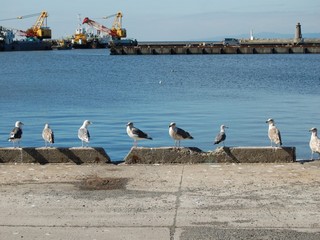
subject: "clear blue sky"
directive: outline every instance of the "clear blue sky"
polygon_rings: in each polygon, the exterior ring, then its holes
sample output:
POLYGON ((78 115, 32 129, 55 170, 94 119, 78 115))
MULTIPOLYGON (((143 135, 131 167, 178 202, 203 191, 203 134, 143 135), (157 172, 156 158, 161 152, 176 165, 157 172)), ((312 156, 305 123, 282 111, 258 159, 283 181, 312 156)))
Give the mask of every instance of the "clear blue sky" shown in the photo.
MULTIPOLYGON (((79 0, 75 1, 67 0, 16 0, 14 1, 2 1, 0 9, 0 19, 3 19, 40 12, 45 9, 49 13, 48 24, 52 30, 53 38, 59 38, 73 35, 78 23, 78 13, 83 17, 96 18, 110 15, 119 11, 123 11, 123 25, 127 30, 128 37, 137 39, 141 41, 164 40, 188 40, 209 39, 221 40, 216 37, 237 35, 244 33, 249 33, 252 28, 254 33, 265 32, 271 32, 289 34, 294 34, 296 22, 300 22, 302 26, 302 33, 320 33, 320 0, 229 0, 225 1, 219 0, 156 0, 79 0)), ((25 30, 34 24, 36 17, 22 20, 6 21, 1 21, 0 25, 25 30)), ((112 24, 112 20, 98 20, 109 28, 112 24)))

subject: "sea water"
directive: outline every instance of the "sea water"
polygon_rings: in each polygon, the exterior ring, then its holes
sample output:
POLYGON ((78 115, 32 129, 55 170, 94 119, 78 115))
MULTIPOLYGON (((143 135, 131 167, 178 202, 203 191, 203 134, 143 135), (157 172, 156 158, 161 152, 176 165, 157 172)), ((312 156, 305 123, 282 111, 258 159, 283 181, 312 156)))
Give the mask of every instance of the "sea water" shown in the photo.
POLYGON ((174 144, 168 133, 169 122, 174 122, 193 136, 194 140, 182 141, 182 146, 199 148, 205 151, 214 150, 217 146, 212 143, 222 124, 228 126, 225 146, 271 146, 267 134, 268 127, 265 121, 269 118, 273 118, 281 133, 284 146, 296 146, 297 159, 310 159, 309 143, 310 135, 308 131, 311 127, 320 127, 320 55, 303 54, 247 55, 168 55, 146 56, 111 56, 107 49, 73 50, 25 52, 0 52, 0 114, 0 147, 9 147, 13 144, 7 141, 9 134, 18 119, 24 123, 21 147, 39 147, 44 146, 41 133, 45 123, 49 123, 55 134, 55 147, 79 147, 81 143, 77 136, 78 129, 86 118, 94 123, 89 126, 91 137, 90 146, 104 148, 113 161, 122 161, 133 145, 133 140, 126 135, 126 125, 130 120, 139 128, 149 134, 154 140, 139 141, 138 146, 149 147, 173 146, 174 144))

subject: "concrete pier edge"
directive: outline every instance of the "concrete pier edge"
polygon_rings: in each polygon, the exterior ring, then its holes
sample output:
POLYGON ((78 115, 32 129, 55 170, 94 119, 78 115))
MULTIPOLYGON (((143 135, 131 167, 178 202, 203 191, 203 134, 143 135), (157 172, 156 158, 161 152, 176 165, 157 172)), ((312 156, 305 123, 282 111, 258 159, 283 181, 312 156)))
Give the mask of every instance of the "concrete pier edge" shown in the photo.
POLYGON ((112 163, 110 158, 103 148, 99 147, 89 147, 81 148, 83 147, 61 148, 57 148, 53 147, 49 148, 42 147, 38 148, 30 147, 25 147, 21 148, 0 148, 0 163, 37 163, 41 164, 54 163, 73 163, 78 164, 103 163, 112 163))
POLYGON ((296 161, 296 148, 294 147, 242 147, 219 147, 214 151, 205 152, 198 148, 194 147, 184 147, 180 148, 170 147, 153 148, 133 147, 125 158, 125 163, 130 164, 187 164, 210 163, 288 163, 296 161))
MULTIPOLYGON (((270 147, 219 147, 214 151, 205 152, 196 147, 183 147, 179 148, 173 147, 160 147, 156 148, 132 147, 123 161, 128 164, 188 164, 211 163, 288 163, 296 161, 296 147, 290 147, 272 148, 270 147)), ((27 147, 23 148, 0 148, 0 163, 37 163, 41 164, 54 163, 97 164, 113 163, 110 158, 103 148, 99 147, 93 147, 84 148, 80 147, 66 148, 48 148, 42 147, 40 148, 27 147)))

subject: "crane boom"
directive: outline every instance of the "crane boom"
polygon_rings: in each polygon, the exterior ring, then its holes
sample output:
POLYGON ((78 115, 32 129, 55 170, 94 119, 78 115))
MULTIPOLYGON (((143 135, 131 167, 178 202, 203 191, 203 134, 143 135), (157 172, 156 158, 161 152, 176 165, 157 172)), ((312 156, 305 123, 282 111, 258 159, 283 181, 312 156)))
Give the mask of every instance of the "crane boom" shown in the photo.
POLYGON ((36 22, 33 26, 34 31, 35 30, 40 29, 43 25, 44 22, 48 16, 48 13, 44 11, 42 12, 41 13, 36 22))
POLYGON ((123 27, 122 29, 122 16, 123 16, 121 12, 116 13, 118 14, 114 14, 103 18, 106 19, 114 16, 116 17, 113 24, 111 29, 110 29, 99 23, 93 20, 88 18, 89 17, 84 18, 83 23, 84 24, 85 23, 94 28, 102 32, 104 32, 111 36, 114 39, 120 39, 126 37, 126 31, 123 27))
MULTIPOLYGON (((46 11, 42 11, 35 24, 33 25, 32 29, 33 35, 40 39, 44 39, 47 38, 51 39, 51 29, 50 29, 46 26, 44 26, 44 23, 48 16, 48 14, 46 11)), ((29 29, 29 32, 31 32, 31 29, 29 29)))
POLYGON ((125 38, 127 36, 126 31, 126 29, 122 28, 122 19, 123 15, 122 12, 118 12, 115 16, 115 19, 112 26, 111 30, 116 32, 116 33, 119 37, 120 38, 125 38))
POLYGON ((100 31, 109 34, 107 35, 115 36, 113 32, 108 28, 101 24, 87 17, 83 20, 82 24, 86 24, 85 23, 94 28, 100 31))

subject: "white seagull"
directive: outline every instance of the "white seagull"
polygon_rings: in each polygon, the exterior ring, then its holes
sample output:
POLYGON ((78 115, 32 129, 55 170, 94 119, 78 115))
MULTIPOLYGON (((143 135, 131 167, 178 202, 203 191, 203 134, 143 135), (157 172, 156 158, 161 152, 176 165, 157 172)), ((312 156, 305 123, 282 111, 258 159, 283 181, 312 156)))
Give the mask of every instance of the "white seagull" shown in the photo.
POLYGON ((311 136, 309 144, 312 154, 311 156, 311 160, 313 160, 313 157, 314 153, 318 153, 320 158, 320 140, 317 135, 317 128, 311 128, 309 131, 311 132, 311 136))
POLYGON ((137 142, 138 140, 142 140, 147 139, 152 140, 152 138, 145 133, 139 129, 135 127, 134 127, 132 122, 128 122, 126 126, 127 126, 126 129, 128 136, 134 140, 134 146, 137 146, 137 142))
POLYGON ((54 142, 54 134, 51 128, 50 128, 48 123, 46 123, 42 132, 42 138, 44 139, 45 143, 45 147, 49 146, 48 145, 48 143, 51 147, 54 142))
POLYGON ((88 146, 90 139, 90 134, 87 128, 90 124, 91 124, 93 123, 88 120, 85 120, 80 128, 79 127, 78 133, 78 137, 82 142, 82 147, 84 147, 84 145, 88 146))
POLYGON ((274 143, 280 147, 282 144, 281 135, 279 130, 275 125, 274 120, 271 118, 270 118, 265 122, 269 124, 268 132, 268 136, 271 142, 271 147, 273 147, 273 143, 274 143))
POLYGON ((180 128, 176 127, 176 123, 172 122, 169 126, 169 134, 175 141, 175 147, 180 147, 180 140, 191 139, 193 139, 189 132, 187 132, 180 128))
POLYGON ((224 144, 224 142, 226 138, 225 129, 225 128, 229 128, 227 126, 223 125, 220 126, 220 131, 216 137, 215 138, 214 144, 218 144, 222 142, 223 142, 223 146, 224 144))
POLYGON ((9 141, 13 142, 13 146, 14 148, 16 147, 15 145, 16 141, 18 143, 18 147, 20 147, 20 141, 22 137, 23 132, 22 129, 22 125, 24 125, 21 121, 17 121, 15 124, 15 126, 11 132, 9 137, 8 140, 9 141))

